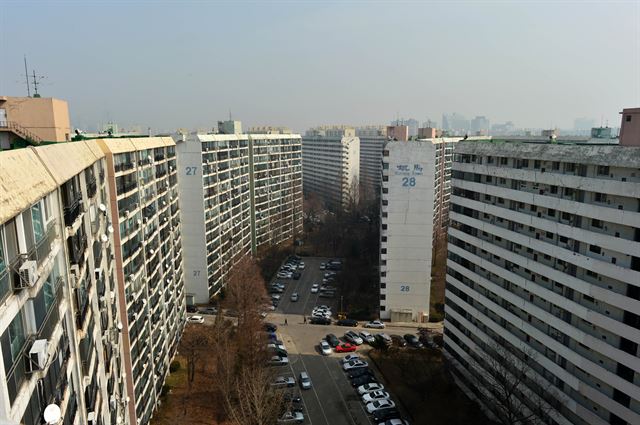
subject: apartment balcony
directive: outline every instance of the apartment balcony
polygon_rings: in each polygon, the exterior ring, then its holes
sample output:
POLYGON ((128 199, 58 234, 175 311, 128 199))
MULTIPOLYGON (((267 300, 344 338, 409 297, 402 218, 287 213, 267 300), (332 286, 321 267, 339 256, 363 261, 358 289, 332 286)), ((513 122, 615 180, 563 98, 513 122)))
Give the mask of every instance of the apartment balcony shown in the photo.
POLYGON ((82 196, 80 192, 79 192, 74 195, 73 199, 69 200, 67 204, 63 207, 63 211, 65 226, 70 227, 74 223, 78 216, 82 213, 83 209, 82 200, 82 196))
POLYGON ((84 254, 87 247, 87 237, 83 234, 78 234, 68 239, 68 247, 70 258, 70 263, 73 265, 81 265, 84 261, 84 254))
POLYGON ((97 191, 97 184, 96 179, 93 175, 87 179, 87 194, 89 199, 93 198, 95 195, 97 191))

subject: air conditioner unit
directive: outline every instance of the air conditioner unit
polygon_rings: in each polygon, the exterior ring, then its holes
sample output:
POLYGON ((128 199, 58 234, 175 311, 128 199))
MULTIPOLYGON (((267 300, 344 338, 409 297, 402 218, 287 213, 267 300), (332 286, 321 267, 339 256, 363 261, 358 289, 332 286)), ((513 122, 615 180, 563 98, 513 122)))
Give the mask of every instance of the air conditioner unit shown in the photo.
POLYGON ((29 260, 24 262, 20 267, 19 271, 21 287, 30 287, 34 286, 38 279, 37 272, 37 262, 29 260))
POLYGON ((34 341, 29 352, 29 361, 27 365, 27 372, 33 372, 39 370, 43 370, 47 366, 48 358, 48 343, 46 339, 39 339, 34 341))
POLYGON ((130 212, 129 210, 125 210, 124 215, 125 213, 125 217, 129 217, 130 213, 130 212))

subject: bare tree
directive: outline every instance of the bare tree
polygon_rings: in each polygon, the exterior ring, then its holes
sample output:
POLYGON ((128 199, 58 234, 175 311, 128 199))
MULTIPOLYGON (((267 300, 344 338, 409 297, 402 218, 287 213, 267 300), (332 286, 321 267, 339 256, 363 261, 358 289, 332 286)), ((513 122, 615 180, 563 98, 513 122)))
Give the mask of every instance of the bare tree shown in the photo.
POLYGON ((254 368, 242 366, 225 395, 225 401, 229 417, 238 425, 270 425, 276 422, 278 416, 281 411, 283 402, 282 393, 277 391, 270 385, 273 379, 273 374, 265 366, 254 368))
POLYGON ((475 386, 479 389, 478 393, 485 405, 493 414, 499 423, 505 425, 541 425, 547 423, 546 418, 555 413, 564 403, 564 399, 553 385, 534 373, 535 359, 537 355, 534 351, 530 350, 523 352, 516 351, 517 355, 504 346, 492 341, 484 347, 488 355, 475 358, 485 370, 473 372, 475 386))

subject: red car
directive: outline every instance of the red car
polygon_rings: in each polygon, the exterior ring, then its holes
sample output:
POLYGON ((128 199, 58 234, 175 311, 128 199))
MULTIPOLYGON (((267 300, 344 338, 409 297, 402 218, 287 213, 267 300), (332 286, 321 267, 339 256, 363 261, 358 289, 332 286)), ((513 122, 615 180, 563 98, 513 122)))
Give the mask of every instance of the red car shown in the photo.
POLYGON ((340 344, 333 349, 337 353, 341 353, 352 352, 356 351, 357 347, 357 346, 354 345, 349 343, 342 343, 344 344, 340 344))

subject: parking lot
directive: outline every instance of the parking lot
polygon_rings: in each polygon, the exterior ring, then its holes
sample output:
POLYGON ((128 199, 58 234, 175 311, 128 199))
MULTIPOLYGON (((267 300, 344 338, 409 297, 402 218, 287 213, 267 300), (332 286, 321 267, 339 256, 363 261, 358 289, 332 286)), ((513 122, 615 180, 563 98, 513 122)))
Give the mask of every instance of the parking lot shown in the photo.
MULTIPOLYGON (((302 391, 297 383, 294 391, 302 396, 304 407, 305 423, 316 425, 357 425, 372 424, 373 420, 367 414, 364 406, 341 366, 340 359, 346 355, 334 353, 328 356, 323 356, 319 353, 318 344, 328 333, 332 333, 341 339, 345 332, 352 329, 358 331, 362 330, 361 325, 357 328, 328 325, 314 325, 304 322, 304 317, 309 315, 316 305, 324 304, 331 307, 335 317, 339 307, 339 299, 321 298, 318 293, 311 294, 312 283, 321 283, 325 271, 319 269, 320 262, 326 262, 328 258, 304 257, 305 268, 299 280, 274 278, 273 281, 283 282, 287 285, 276 310, 268 315, 267 320, 278 325, 277 334, 288 350, 289 364, 285 366, 274 366, 280 376, 294 376, 298 382, 299 373, 306 370, 312 381, 312 389, 302 391), (289 298, 293 292, 299 293, 299 300, 293 303, 289 298), (288 325, 283 325, 286 318, 288 325)), ((391 333, 415 333, 415 328, 394 328, 391 333)), ((357 354, 364 356, 370 347, 365 344, 358 347, 357 354)), ((372 334, 389 331, 368 329, 372 334)))

